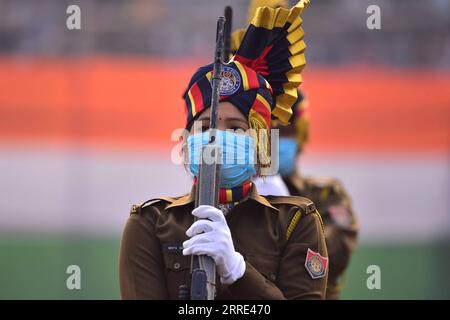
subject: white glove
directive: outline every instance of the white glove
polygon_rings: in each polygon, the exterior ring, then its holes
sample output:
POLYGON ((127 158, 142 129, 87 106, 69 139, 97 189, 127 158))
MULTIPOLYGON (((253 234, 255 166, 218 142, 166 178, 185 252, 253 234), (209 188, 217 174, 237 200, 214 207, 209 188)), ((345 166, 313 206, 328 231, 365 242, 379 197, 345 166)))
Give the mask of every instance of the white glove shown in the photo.
POLYGON ((230 231, 223 214, 220 210, 212 206, 202 205, 192 211, 193 215, 201 219, 195 222, 186 232, 187 236, 192 238, 183 243, 183 255, 207 255, 214 259, 220 279, 223 284, 231 284, 244 275, 245 269, 245 262, 243 256, 239 253, 235 251, 230 231))

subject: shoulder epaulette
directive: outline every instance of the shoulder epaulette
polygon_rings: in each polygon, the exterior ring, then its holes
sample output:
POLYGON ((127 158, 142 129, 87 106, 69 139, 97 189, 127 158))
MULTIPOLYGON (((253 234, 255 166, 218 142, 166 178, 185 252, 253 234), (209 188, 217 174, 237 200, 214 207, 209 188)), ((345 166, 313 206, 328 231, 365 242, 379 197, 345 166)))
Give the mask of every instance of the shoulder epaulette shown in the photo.
POLYGON ((166 202, 171 203, 175 200, 174 198, 166 197, 158 197, 160 198, 156 198, 150 199, 146 201, 139 205, 137 204, 133 204, 131 207, 130 211, 130 215, 133 214, 140 214, 141 210, 144 208, 163 201, 166 202))
POLYGON ((343 188, 342 184, 338 179, 331 177, 306 177, 305 180, 306 184, 313 188, 317 188, 317 189, 321 190, 321 196, 322 198, 326 198, 331 194, 341 194, 346 192, 343 188))
POLYGON ((316 208, 313 202, 309 199, 304 197, 294 196, 277 196, 275 197, 270 197, 270 203, 273 204, 292 204, 303 209, 306 215, 307 214, 317 211, 316 210, 316 208))
POLYGON ((323 222, 320 215, 317 210, 313 202, 309 199, 304 197, 292 196, 278 196, 270 199, 271 204, 292 204, 298 207, 302 210, 298 210, 291 219, 287 228, 286 233, 286 240, 290 240, 289 239, 293 231, 296 227, 302 216, 302 211, 306 214, 316 213, 316 215, 319 219, 322 230, 324 233, 324 227, 323 222))

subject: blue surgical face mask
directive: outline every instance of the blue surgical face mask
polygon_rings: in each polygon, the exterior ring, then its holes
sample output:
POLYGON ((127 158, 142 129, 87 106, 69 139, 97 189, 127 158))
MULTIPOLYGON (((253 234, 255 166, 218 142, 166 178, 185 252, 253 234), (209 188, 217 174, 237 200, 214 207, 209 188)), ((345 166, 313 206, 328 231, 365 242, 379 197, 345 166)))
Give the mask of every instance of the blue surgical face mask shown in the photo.
POLYGON ((292 174, 295 170, 295 165, 296 161, 295 160, 298 148, 297 140, 293 138, 287 138, 281 137, 279 140, 279 173, 283 176, 288 176, 292 174))
MULTIPOLYGON (((250 135, 238 134, 226 131, 216 130, 216 143, 221 147, 222 155, 221 162, 220 187, 225 188, 231 188, 242 185, 246 181, 256 174, 255 163, 255 157, 254 140, 250 135)), ((189 136, 187 140, 188 146, 188 160, 189 170, 194 176, 198 177, 200 164, 200 154, 201 146, 208 144, 209 138, 209 131, 189 136)))

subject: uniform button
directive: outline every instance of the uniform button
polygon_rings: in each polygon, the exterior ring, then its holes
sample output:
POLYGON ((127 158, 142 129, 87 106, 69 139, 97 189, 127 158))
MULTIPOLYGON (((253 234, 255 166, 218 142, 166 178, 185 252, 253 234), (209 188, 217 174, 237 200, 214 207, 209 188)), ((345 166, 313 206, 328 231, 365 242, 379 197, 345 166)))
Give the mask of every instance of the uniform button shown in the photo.
POLYGON ((181 266, 179 262, 175 262, 173 266, 175 270, 176 268, 176 270, 180 269, 181 266))
POLYGON ((274 274, 270 274, 270 279, 273 281, 277 280, 276 279, 276 275, 274 274))

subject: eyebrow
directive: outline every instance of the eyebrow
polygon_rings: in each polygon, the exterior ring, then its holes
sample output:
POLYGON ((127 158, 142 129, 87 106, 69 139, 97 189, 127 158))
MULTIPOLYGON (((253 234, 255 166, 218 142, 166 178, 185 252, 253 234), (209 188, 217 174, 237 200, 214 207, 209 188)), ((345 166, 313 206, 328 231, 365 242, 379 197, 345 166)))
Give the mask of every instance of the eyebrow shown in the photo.
MULTIPOLYGON (((247 121, 243 120, 245 119, 234 117, 230 117, 232 118, 227 118, 226 121, 239 121, 247 124, 247 121)), ((210 121, 210 117, 208 116, 206 116, 202 118, 197 119, 200 121, 210 121)))

